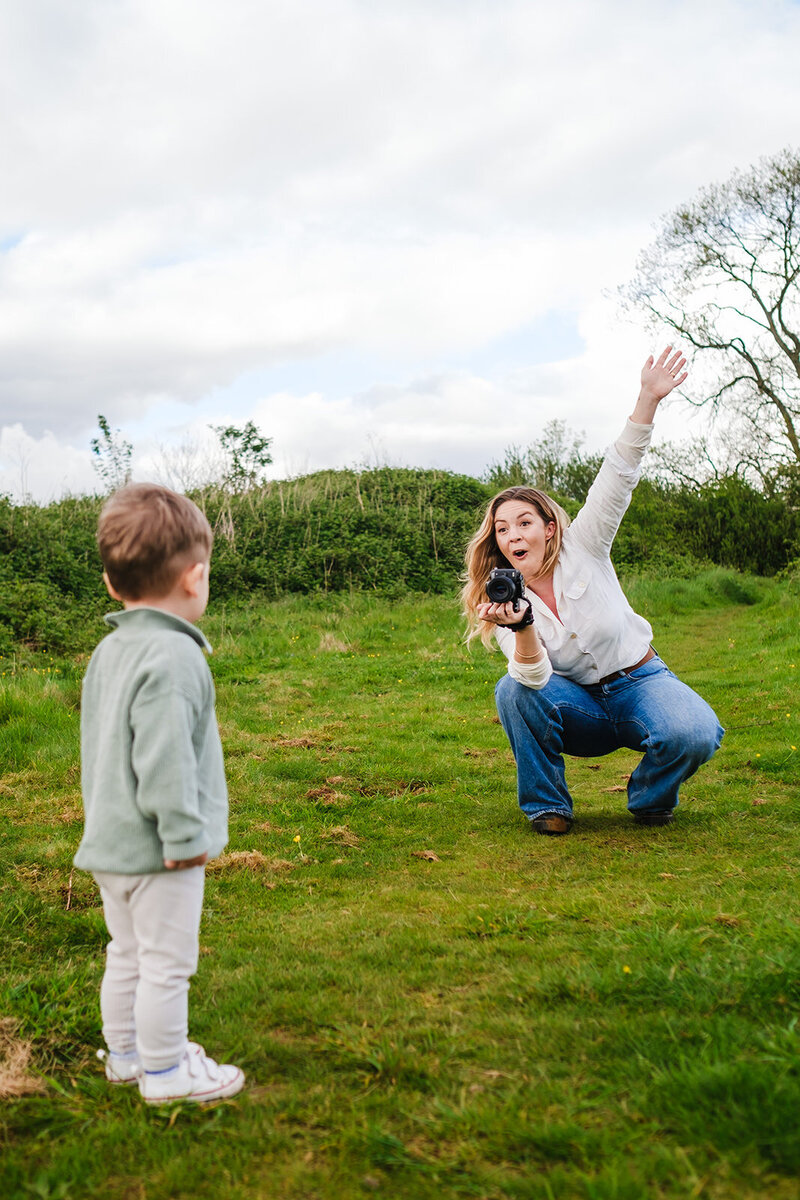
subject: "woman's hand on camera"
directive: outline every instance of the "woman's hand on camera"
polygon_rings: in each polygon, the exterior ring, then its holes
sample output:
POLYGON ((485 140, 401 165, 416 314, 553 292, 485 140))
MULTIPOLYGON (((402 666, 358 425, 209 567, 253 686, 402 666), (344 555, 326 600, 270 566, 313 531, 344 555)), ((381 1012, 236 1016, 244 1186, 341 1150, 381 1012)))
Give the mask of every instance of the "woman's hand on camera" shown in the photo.
POLYGON ((494 624, 500 627, 512 627, 518 624, 525 618, 527 609, 525 605, 521 605, 519 610, 515 612, 511 601, 502 604, 486 602, 478 605, 477 614, 481 620, 494 624))

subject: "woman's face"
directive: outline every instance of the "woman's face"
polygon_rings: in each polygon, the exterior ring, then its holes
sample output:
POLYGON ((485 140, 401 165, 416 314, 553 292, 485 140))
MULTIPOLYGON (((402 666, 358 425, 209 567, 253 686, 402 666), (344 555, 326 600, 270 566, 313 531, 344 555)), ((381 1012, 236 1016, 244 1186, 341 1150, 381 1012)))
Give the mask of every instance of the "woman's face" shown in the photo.
POLYGON ((526 584, 535 579, 540 572, 546 547, 555 532, 556 526, 554 521, 546 523, 533 505, 523 500, 509 500, 501 504, 496 511, 494 525, 496 541, 501 552, 512 566, 522 571, 526 584))

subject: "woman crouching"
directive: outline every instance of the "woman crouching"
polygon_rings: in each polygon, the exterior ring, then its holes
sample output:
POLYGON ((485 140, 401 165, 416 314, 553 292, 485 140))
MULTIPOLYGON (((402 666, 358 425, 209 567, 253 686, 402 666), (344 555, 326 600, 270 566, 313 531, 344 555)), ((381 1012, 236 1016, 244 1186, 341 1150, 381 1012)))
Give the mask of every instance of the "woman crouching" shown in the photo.
MULTIPOLYGON (((550 497, 531 487, 511 487, 494 498, 467 551, 467 581, 462 594, 471 639, 477 632, 488 646, 493 633, 510 662, 496 689, 497 709, 517 763, 519 805, 538 834, 568 834, 573 822, 572 800, 566 786, 563 754, 592 758, 625 747, 644 753, 627 786, 628 807, 638 825, 659 826, 671 823, 680 785, 717 751, 724 732, 710 706, 670 671, 652 647, 651 625, 630 607, 610 561, 611 546, 638 479, 659 403, 686 378, 685 359, 668 346, 655 363, 652 355, 643 367, 641 394, 621 436, 608 451, 583 506, 573 522, 550 497), (519 570, 519 598, 502 602, 489 599, 486 587, 491 570, 519 570)), ((514 578, 499 576, 499 589, 514 592, 514 578)))

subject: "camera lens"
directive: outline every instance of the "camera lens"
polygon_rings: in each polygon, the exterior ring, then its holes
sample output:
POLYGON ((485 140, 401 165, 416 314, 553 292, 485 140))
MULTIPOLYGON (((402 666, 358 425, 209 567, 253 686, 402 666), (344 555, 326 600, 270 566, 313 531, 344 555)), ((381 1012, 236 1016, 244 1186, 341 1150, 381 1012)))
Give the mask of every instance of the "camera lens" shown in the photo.
POLYGON ((490 599, 495 603, 505 603, 514 598, 515 592, 513 582, 508 577, 499 576, 490 579, 487 585, 487 593, 490 599))

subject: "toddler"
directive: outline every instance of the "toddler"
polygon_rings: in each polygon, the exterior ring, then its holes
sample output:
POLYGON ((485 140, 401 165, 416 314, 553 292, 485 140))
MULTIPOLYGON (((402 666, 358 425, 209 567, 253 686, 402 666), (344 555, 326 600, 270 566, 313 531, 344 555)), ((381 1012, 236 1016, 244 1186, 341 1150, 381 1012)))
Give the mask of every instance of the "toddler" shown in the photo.
POLYGON ((102 508, 97 534, 107 590, 125 608, 104 618, 113 629, 92 654, 83 684, 81 727, 82 781, 85 827, 74 865, 92 872, 100 888, 110 938, 100 999, 105 1050, 97 1051, 111 1083, 136 1083, 146 1103, 213 1100, 237 1094, 245 1082, 239 1067, 218 1064, 188 1038, 188 982, 196 970, 206 861, 221 852, 227 841, 228 802, 221 745, 215 716, 213 683, 203 652, 211 649, 196 625, 207 605, 212 531, 203 513, 187 498, 155 484, 132 484, 115 493, 102 508))

